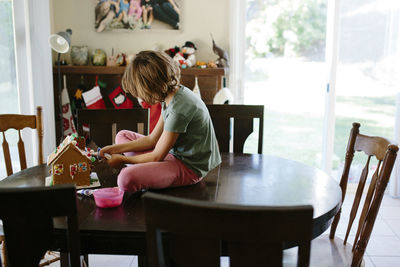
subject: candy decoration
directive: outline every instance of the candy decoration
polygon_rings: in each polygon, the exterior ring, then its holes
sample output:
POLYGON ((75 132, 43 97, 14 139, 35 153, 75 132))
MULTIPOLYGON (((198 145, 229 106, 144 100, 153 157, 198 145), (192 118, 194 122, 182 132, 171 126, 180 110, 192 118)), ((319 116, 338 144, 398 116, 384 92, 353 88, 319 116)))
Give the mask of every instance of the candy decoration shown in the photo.
POLYGON ((63 164, 55 164, 54 167, 54 174, 57 175, 62 175, 63 173, 63 164))
POLYGON ((72 179, 74 179, 75 174, 76 176, 77 170, 77 164, 71 164, 70 167, 70 174, 72 179))
POLYGON ((78 172, 83 172, 87 171, 87 166, 86 162, 81 162, 79 163, 78 164, 78 172))

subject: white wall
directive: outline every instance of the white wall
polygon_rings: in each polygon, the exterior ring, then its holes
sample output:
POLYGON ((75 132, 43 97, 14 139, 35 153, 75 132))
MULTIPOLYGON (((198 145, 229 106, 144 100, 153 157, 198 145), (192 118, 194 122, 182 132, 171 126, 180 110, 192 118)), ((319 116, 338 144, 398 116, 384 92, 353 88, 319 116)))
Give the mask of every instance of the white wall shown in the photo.
POLYGON ((95 19, 94 10, 97 0, 50 0, 50 7, 54 11, 51 15, 53 32, 62 31, 68 28, 72 29, 72 45, 88 45, 90 50, 98 48, 105 50, 108 55, 113 47, 115 52, 137 53, 142 50, 149 49, 154 49, 157 45, 164 49, 168 49, 176 45, 181 47, 186 41, 193 41, 197 47, 196 56, 198 60, 206 61, 213 60, 217 58, 212 51, 212 45, 210 33, 212 33, 217 44, 224 49, 229 51, 229 12, 230 0, 181 0, 181 28, 179 31, 154 29, 145 31, 131 32, 107 32, 97 33, 94 29, 94 21, 95 19))

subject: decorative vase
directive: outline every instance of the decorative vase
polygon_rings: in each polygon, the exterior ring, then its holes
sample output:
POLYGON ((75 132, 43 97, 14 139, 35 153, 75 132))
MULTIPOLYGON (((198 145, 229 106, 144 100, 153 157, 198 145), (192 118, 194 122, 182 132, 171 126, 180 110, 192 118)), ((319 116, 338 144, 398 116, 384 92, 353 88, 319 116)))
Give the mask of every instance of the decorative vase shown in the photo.
POLYGON ((88 46, 72 46, 71 49, 71 60, 73 65, 88 65, 89 55, 89 53, 88 46))
POLYGON ((105 66, 106 64, 107 57, 105 52, 101 49, 97 49, 93 51, 92 58, 92 64, 96 66, 105 66))

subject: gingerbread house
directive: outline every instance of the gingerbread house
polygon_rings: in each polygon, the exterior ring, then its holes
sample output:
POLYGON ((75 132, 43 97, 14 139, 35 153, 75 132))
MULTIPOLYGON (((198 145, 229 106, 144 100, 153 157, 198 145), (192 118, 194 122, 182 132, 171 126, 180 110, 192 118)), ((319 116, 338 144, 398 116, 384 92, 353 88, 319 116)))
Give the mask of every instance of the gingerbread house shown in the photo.
POLYGON ((52 183, 53 185, 62 184, 73 183, 79 186, 83 186, 90 185, 90 181, 91 165, 93 158, 88 150, 81 149, 79 146, 81 142, 79 142, 79 138, 73 135, 66 137, 53 153, 48 156, 47 165, 51 167, 52 183))

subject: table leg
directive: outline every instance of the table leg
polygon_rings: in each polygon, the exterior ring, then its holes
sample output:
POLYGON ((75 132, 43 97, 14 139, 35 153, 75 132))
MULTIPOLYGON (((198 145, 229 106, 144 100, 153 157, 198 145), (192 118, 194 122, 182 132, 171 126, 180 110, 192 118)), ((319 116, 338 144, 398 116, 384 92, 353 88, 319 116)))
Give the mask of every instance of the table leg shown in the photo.
POLYGON ((147 267, 148 265, 146 256, 140 255, 136 256, 138 257, 138 267, 147 267))
POLYGON ((88 254, 84 254, 83 257, 86 264, 86 267, 89 267, 89 258, 88 254))
POLYGON ((60 252, 60 267, 69 267, 69 254, 64 252, 60 252))

